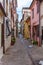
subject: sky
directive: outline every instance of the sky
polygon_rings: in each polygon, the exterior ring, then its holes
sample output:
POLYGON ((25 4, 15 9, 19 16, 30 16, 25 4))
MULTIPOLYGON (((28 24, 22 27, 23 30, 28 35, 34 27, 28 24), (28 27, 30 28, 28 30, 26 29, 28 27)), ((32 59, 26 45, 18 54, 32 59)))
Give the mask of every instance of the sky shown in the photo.
MULTIPOLYGON (((22 17, 22 8, 25 7, 29 7, 32 1, 33 0, 17 0, 17 7, 18 19, 20 21, 22 17)), ((2 2, 4 0, 0 0, 2 2)))
POLYGON ((19 16, 18 17, 19 22, 20 21, 22 17, 22 8, 25 7, 29 7, 32 1, 33 0, 17 0, 17 12, 19 16))

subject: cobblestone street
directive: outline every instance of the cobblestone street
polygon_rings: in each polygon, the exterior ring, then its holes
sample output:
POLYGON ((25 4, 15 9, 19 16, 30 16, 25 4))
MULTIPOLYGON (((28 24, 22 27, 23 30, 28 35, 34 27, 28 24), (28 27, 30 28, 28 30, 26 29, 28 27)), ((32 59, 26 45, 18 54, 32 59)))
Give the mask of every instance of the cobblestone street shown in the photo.
POLYGON ((21 39, 17 39, 17 40, 14 46, 11 46, 6 53, 1 60, 0 65, 32 65, 31 59, 30 59, 28 55, 25 47, 23 47, 25 46, 20 43, 23 43, 19 40, 21 39))
POLYGON ((31 41, 29 40, 23 40, 22 38, 22 43, 24 41, 23 45, 24 45, 27 51, 27 53, 32 62, 33 65, 41 65, 39 64, 43 65, 43 46, 39 47, 35 45, 32 45, 31 41), (41 64, 40 62, 41 60, 41 64))
POLYGON ((32 45, 30 40, 25 40, 27 39, 22 38, 22 36, 18 36, 20 37, 16 39, 16 42, 13 47, 12 45, 7 51, 0 61, 0 65, 39 65, 40 60, 42 60, 43 62, 43 47, 34 46, 32 45))

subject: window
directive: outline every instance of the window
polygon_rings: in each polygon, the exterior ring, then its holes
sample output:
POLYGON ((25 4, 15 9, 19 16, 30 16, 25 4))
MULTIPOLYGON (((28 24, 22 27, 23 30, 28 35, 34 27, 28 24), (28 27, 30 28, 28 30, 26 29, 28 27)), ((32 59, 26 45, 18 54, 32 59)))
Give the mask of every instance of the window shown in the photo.
POLYGON ((33 38, 35 34, 38 38, 39 36, 39 25, 35 26, 33 28, 33 38))
POLYGON ((39 1, 37 1, 37 13, 39 13, 39 1))
POLYGON ((32 18, 34 18, 34 9, 32 9, 32 18))

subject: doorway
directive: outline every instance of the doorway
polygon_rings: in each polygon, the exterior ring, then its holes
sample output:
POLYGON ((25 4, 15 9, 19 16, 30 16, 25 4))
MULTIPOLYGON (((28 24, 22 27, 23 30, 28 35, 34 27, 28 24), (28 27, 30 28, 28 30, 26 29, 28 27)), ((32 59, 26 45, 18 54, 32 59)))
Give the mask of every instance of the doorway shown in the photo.
POLYGON ((43 28, 42 30, 42 41, 43 39, 43 28))
POLYGON ((42 45, 43 43, 43 28, 42 30, 42 45))
POLYGON ((4 24, 2 22, 1 29, 1 47, 3 47, 3 53, 5 53, 4 41, 4 24))

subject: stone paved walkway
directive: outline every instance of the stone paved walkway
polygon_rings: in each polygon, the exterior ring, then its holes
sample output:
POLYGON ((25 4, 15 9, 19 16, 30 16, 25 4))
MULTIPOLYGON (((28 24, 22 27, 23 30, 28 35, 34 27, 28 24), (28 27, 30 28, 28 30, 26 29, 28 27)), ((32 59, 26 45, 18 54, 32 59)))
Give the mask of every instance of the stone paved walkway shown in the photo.
POLYGON ((32 63, 30 58, 27 53, 26 48, 23 46, 21 41, 19 40, 21 39, 17 39, 17 40, 14 46, 11 46, 3 57, 0 62, 0 65, 32 65, 32 63))
POLYGON ((39 47, 35 45, 33 45, 32 44, 29 39, 28 41, 26 40, 21 39, 23 40, 22 43, 24 40, 24 43, 23 43, 27 50, 28 54, 30 58, 31 59, 32 59, 34 65, 40 65, 39 62, 42 61, 43 61, 43 47, 39 47), (31 44, 32 46, 33 47, 29 47, 31 44))

